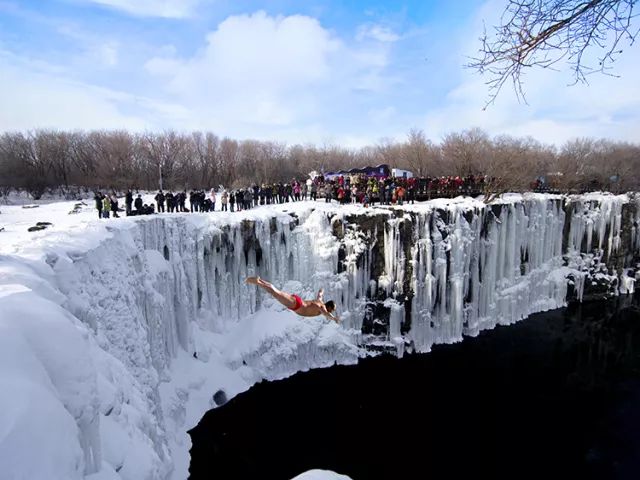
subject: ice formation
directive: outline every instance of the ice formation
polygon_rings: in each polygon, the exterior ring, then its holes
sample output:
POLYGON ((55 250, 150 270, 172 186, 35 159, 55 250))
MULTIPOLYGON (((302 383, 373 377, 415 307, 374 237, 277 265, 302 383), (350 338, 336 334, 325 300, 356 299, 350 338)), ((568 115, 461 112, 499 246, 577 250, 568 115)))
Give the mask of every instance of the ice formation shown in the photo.
POLYGON ((4 208, 2 221, 10 220, 0 247, 0 389, 0 462, 8 478, 51 479, 134 479, 185 478, 188 465, 188 439, 186 432, 214 402, 211 396, 222 388, 231 397, 259 380, 281 378, 306 369, 353 362, 375 350, 428 352, 433 344, 455 342, 497 325, 508 325, 539 311, 560 307, 598 286, 605 294, 633 292, 640 244, 638 197, 606 194, 571 197, 532 194, 506 196, 490 205, 471 199, 440 200, 398 208, 368 208, 307 202, 259 208, 247 212, 136 217, 110 222, 94 222, 92 210, 68 217, 69 205, 42 207, 28 215, 41 216, 46 209, 55 226, 35 234, 17 233, 26 212, 4 208), (336 300, 342 326, 319 319, 299 319, 243 280, 248 275, 261 275, 285 289, 310 298, 323 286, 326 298, 336 300))

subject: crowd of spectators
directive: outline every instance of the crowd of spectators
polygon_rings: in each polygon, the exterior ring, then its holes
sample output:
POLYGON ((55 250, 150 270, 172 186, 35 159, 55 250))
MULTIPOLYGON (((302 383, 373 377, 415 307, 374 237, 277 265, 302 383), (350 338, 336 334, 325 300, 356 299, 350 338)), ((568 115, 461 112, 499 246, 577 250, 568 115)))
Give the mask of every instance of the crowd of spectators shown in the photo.
MULTIPOLYGON (((438 197, 451 197, 461 195, 479 195, 490 180, 483 175, 426 177, 378 177, 356 174, 335 176, 325 178, 321 175, 302 181, 293 178, 290 182, 256 184, 248 187, 232 189, 218 188, 192 190, 188 192, 184 190, 176 192, 159 190, 154 197, 155 203, 145 203, 139 193, 135 199, 132 191, 128 191, 125 196, 125 215, 143 215, 157 213, 228 211, 232 212, 245 210, 261 205, 279 204, 306 200, 332 202, 343 204, 358 203, 367 206, 378 204, 383 205, 402 205, 406 202, 413 203, 417 200, 425 200, 438 197)), ((97 192, 95 196, 96 207, 100 218, 109 217, 110 211, 114 218, 118 216, 119 207, 116 195, 107 195, 97 192)))

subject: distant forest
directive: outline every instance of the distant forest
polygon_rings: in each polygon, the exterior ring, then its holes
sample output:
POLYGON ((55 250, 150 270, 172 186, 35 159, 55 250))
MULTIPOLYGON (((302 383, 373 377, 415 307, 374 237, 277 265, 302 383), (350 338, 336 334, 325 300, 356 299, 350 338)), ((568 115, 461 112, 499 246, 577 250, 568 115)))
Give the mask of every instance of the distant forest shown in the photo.
POLYGON ((559 148, 541 143, 532 138, 491 137, 479 128, 446 135, 440 143, 432 143, 421 130, 411 130, 404 141, 384 140, 375 145, 354 149, 331 145, 288 145, 278 142, 221 138, 212 133, 196 132, 131 133, 126 131, 76 131, 72 132, 41 130, 0 134, 0 195, 6 195, 13 189, 26 190, 36 198, 49 190, 71 195, 81 190, 123 191, 127 189, 156 190, 159 185, 159 174, 161 169, 165 191, 223 186, 229 188, 306 178, 310 171, 320 172, 381 164, 412 171, 417 176, 430 177, 448 175, 487 175, 494 179, 489 186, 494 192, 527 190, 539 176, 555 190, 572 191, 603 189, 614 191, 638 190, 640 183, 640 145, 606 140, 578 139, 566 143, 559 148))

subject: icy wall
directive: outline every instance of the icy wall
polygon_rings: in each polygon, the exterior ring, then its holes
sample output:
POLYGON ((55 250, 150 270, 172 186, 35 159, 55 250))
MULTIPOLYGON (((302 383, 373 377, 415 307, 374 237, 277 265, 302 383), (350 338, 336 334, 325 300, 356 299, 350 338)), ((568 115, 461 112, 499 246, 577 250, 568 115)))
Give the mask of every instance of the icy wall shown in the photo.
MULTIPOLYGON (((400 355, 405 348, 423 352, 429 350, 432 344, 459 341, 463 335, 476 335, 480 330, 513 323, 533 313, 563 306, 568 300, 608 296, 633 292, 639 252, 637 230, 640 211, 638 197, 589 195, 567 198, 536 195, 506 197, 501 204, 489 205, 450 204, 428 209, 408 207, 379 214, 379 218, 344 217, 337 233, 347 232, 342 241, 348 251, 354 236, 363 238, 356 261, 347 254, 347 278, 356 292, 362 291, 362 277, 358 271, 366 272, 370 286, 357 309, 344 305, 342 310, 349 310, 350 326, 363 330, 367 345, 396 348, 400 355)), ((338 298, 344 297, 338 288, 338 298)))
MULTIPOLYGON (((45 380, 50 393, 69 414, 63 428, 78 440, 66 450, 59 464, 26 474, 16 465, 15 478, 80 478, 95 473, 95 478, 164 479, 172 473, 176 447, 171 436, 189 427, 187 404, 195 383, 163 393, 162 385, 175 382, 177 374, 171 370, 180 354, 241 372, 249 384, 262 378, 279 378, 305 369, 357 361, 359 355, 383 349, 403 354, 405 351, 427 352, 433 344, 459 341, 497 324, 508 325, 536 312, 561 306, 587 295, 610 295, 634 290, 635 269, 640 251, 639 202, 635 196, 594 195, 578 197, 517 195, 488 206, 471 200, 436 201, 393 209, 340 207, 311 202, 288 207, 290 212, 268 208, 217 218, 216 215, 158 216, 127 220, 106 227, 110 230, 98 245, 83 248, 64 246, 43 252, 43 262, 4 258, 0 262, 0 284, 23 285, 0 296, 0 309, 24 316, 25 304, 41 304, 33 315, 34 328, 28 322, 10 326, 38 353, 36 360, 24 358, 45 380), (307 298, 315 296, 317 289, 325 288, 325 298, 336 300, 343 328, 325 330, 322 322, 297 321, 278 335, 256 333, 261 323, 253 317, 271 300, 254 287, 243 284, 247 275, 260 275, 307 298), (55 330, 68 348, 63 352, 41 346, 47 343, 37 324, 49 314, 61 326, 55 330), (63 366, 62 374, 51 365, 57 363, 63 366), (209 340, 217 334, 223 345, 209 340)), ((26 441, 19 425, 1 439, 0 446, 26 441)), ((31 412, 28 408, 15 414, 24 421, 31 412)), ((37 387, 40 376, 30 376, 37 387)))

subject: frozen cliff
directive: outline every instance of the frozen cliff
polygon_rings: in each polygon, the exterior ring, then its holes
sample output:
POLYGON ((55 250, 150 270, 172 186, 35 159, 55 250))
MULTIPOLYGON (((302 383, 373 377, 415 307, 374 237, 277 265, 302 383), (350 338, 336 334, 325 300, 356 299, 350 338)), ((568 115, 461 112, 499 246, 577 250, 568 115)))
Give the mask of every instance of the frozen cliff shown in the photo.
POLYGON ((568 300, 633 292, 640 247, 640 201, 636 196, 590 195, 571 197, 533 195, 509 195, 490 205, 470 199, 440 200, 398 208, 368 208, 307 202, 264 207, 236 214, 161 215, 98 222, 91 210, 68 216, 69 204, 56 204, 28 211, 3 206, 0 255, 0 462, 9 478, 50 479, 130 479, 185 478, 188 464, 188 430, 214 402, 212 394, 221 389, 234 396, 262 379, 281 378, 305 369, 356 362, 359 357, 379 350, 427 352, 434 343, 454 342, 499 324, 508 325, 536 312, 563 306, 568 300), (323 286, 326 298, 336 300, 341 327, 319 319, 300 319, 242 281, 249 275, 260 275, 291 291, 310 298, 323 286), (26 236, 26 223, 45 219, 55 224, 50 229, 26 236))

